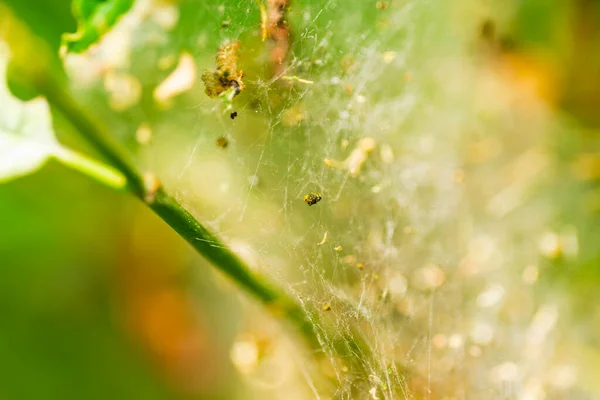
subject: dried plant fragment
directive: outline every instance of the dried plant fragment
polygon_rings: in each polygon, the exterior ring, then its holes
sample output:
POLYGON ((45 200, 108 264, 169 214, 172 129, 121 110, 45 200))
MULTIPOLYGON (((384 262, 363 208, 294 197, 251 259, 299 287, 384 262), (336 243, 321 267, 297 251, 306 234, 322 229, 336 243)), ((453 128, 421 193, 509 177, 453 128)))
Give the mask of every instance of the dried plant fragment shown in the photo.
POLYGON ((323 245, 327 240, 328 231, 327 233, 327 230, 324 234, 322 241, 319 243, 317 244, 319 245, 323 245))
POLYGON ((143 176, 144 187, 145 191, 144 200, 147 204, 153 204, 155 200, 157 192, 161 189, 161 183, 158 179, 154 174, 150 172, 146 172, 143 176))
POLYGON ((267 30, 267 23, 268 17, 266 9, 264 5, 261 0, 256 0, 257 4, 259 8, 261 20, 261 39, 263 42, 267 39, 268 35, 267 30))
POLYGON ((376 143, 374 139, 370 137, 366 137, 361 139, 356 147, 348 157, 343 161, 339 161, 327 158, 324 160, 324 164, 329 167, 334 168, 347 169, 351 176, 356 177, 360 172, 362 165, 367 161, 369 154, 373 151, 376 146, 376 143))
POLYGON ((202 76, 202 80, 205 84, 205 92, 208 96, 213 98, 231 90, 234 97, 246 88, 242 80, 244 74, 242 70, 237 69, 238 54, 240 46, 240 41, 234 41, 223 44, 218 51, 216 59, 216 70, 212 72, 205 72, 202 76))
POLYGON ((280 78, 287 81, 290 81, 307 84, 314 84, 314 81, 301 78, 297 76, 291 76, 285 75, 280 78))
POLYGON ((196 66, 192 55, 188 53, 182 53, 179 58, 178 65, 167 78, 156 87, 153 93, 154 100, 161 104, 166 104, 170 99, 191 89, 195 84, 197 80, 196 66))

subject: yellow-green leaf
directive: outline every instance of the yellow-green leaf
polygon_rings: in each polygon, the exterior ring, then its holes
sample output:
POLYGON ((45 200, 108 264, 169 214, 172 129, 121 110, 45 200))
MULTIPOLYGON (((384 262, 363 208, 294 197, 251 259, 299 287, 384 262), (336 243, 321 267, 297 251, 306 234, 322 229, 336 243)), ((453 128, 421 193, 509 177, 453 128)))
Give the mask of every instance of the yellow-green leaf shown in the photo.
POLYGON ((63 35, 63 42, 68 52, 72 52, 79 53, 84 51, 92 45, 100 40, 103 35, 110 30, 120 17, 130 9, 134 0, 74 0, 73 6, 73 10, 78 22, 78 27, 77 32, 63 35))
POLYGON ((28 102, 21 101, 13 96, 8 89, 4 78, 7 68, 7 49, 0 46, 0 90, 0 103, 2 107, 0 114, 0 182, 9 180, 33 172, 42 166, 55 152, 59 145, 55 138, 53 131, 49 106, 44 99, 38 98, 28 102))

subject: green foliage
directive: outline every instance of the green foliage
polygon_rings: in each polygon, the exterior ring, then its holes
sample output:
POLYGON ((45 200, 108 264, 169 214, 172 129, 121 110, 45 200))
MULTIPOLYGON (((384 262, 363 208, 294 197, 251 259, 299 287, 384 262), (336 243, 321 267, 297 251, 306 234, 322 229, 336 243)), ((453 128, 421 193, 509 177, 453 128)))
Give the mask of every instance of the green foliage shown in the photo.
POLYGON ((12 57, 7 78, 9 81, 8 85, 14 95, 23 100, 29 100, 39 94, 37 83, 50 74, 57 79, 64 80, 64 75, 62 63, 59 57, 62 33, 74 31, 75 27, 75 21, 71 13, 69 1, 63 0, 56 1, 48 0, 37 1, 34 6, 27 2, 16 0, 1 0, 0 5, 0 23, 9 29, 2 33, 11 48, 12 57))
POLYGON ((64 32, 73 32, 76 27, 74 19, 71 10, 71 2, 68 0, 37 0, 34 5, 30 2, 18 0, 2 0, 12 11, 17 18, 27 25, 34 35, 45 41, 51 52, 57 55, 61 44, 61 37, 64 32))
MULTIPOLYGON (((100 181, 114 188, 122 188, 125 184, 125 178, 115 170, 61 146, 54 136, 50 111, 47 102, 41 99, 33 99, 44 92, 43 88, 53 81, 52 85, 65 85, 65 78, 62 63, 59 57, 59 50, 62 34, 73 30, 73 19, 68 1, 49 2, 43 1, 37 3, 36 7, 26 6, 24 2, 8 0, 0 4, 0 11, 7 5, 8 9, 0 15, 0 20, 7 28, 3 35, 10 47, 10 61, 7 66, 8 54, 0 51, 0 76, 7 78, 0 83, 0 96, 3 106, 3 113, 0 122, 0 180, 7 180, 34 172, 39 168, 51 157, 100 181), (33 100, 26 104, 17 99, 26 101, 33 100)), ((79 2, 79 9, 87 16, 94 16, 96 7, 84 6, 84 2, 79 2)))
POLYGON ((79 53, 85 51, 93 44, 100 40, 103 35, 108 32, 111 28, 119 19, 123 15, 130 9, 133 4, 133 0, 74 0, 73 7, 78 23, 78 28, 76 33, 72 34, 64 34, 63 40, 69 52, 79 53))
MULTIPOLYGON (((54 158, 65 165, 75 169, 114 188, 120 189, 125 186, 125 178, 115 170, 64 147, 56 140, 52 124, 50 109, 45 99, 39 98, 26 102, 20 100, 12 95, 4 81, 0 81, 0 103, 3 107, 0 117, 0 182, 6 181, 35 172, 50 158, 54 158)), ((3 76, 13 63, 7 66, 6 52, 0 46, 0 76, 3 76)))
MULTIPOLYGON (((33 172, 42 166, 47 159, 54 153, 58 145, 53 133, 49 107, 44 100, 38 99, 25 103, 14 98, 10 93, 4 81, 0 81, 0 104, 2 104, 2 114, 0 114, 0 181, 4 181, 33 172)), ((6 58, 2 58, 0 53, 0 76, 4 76, 6 69, 6 58)))
POLYGON ((82 52, 101 38, 133 4, 133 0, 98 1, 94 0, 75 0, 72 5, 70 1, 62 0, 57 1, 41 0, 32 6, 26 2, 15 0, 2 0, 8 7, 10 14, 0 16, 0 21, 9 22, 9 31, 5 36, 12 50, 13 55, 7 78, 9 87, 14 95, 23 100, 29 100, 39 94, 37 85, 49 76, 58 79, 64 80, 64 71, 59 55, 61 45, 66 46, 67 51, 82 52))

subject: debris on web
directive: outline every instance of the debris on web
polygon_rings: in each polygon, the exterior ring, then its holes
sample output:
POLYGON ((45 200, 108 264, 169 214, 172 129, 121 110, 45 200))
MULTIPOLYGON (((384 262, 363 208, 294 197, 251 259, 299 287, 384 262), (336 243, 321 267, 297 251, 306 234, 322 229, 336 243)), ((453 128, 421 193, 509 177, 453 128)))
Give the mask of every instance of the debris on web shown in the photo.
POLYGON ((212 98, 220 96, 224 93, 229 92, 228 98, 231 100, 246 88, 242 79, 245 72, 238 70, 237 63, 239 55, 240 41, 234 41, 223 44, 218 51, 216 59, 216 70, 211 72, 205 72, 202 76, 202 80, 205 85, 205 93, 212 98))

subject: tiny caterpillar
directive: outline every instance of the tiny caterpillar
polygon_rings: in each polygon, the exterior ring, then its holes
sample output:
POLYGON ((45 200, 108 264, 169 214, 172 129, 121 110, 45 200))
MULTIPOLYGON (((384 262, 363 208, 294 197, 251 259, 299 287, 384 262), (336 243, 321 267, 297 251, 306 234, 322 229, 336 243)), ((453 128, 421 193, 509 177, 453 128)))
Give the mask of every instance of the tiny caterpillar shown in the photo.
POLYGON ((245 89, 245 86, 242 80, 245 72, 237 69, 237 62, 240 45, 240 41, 234 41, 223 44, 219 49, 216 59, 216 70, 211 72, 205 72, 202 76, 202 80, 205 85, 205 93, 210 97, 216 97, 229 90, 233 90, 233 97, 245 89))

